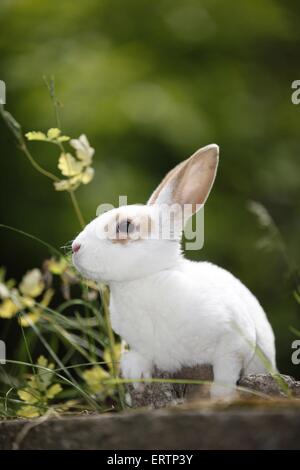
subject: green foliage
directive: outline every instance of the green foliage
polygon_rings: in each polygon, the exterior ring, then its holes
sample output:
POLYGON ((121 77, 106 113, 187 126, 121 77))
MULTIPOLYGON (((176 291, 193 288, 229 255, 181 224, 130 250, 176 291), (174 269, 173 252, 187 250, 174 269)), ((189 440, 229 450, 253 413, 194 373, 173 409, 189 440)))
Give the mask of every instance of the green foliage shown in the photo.
MULTIPOLYGON (((110 379, 117 380, 118 364, 121 347, 115 343, 108 312, 109 295, 106 286, 101 287, 101 306, 104 313, 106 324, 105 328, 99 312, 99 306, 94 304, 98 299, 98 286, 94 283, 80 279, 66 257, 46 243, 33 236, 8 226, 1 226, 19 232, 38 241, 60 256, 45 260, 43 264, 43 272, 37 268, 28 271, 17 286, 15 280, 5 280, 5 268, 0 269, 0 318, 10 320, 17 316, 22 333, 22 340, 33 368, 33 374, 29 374, 24 386, 11 386, 14 378, 3 372, 3 382, 10 386, 2 400, 0 410, 4 416, 15 416, 29 418, 37 417, 55 410, 63 412, 78 404, 78 400, 64 401, 54 408, 50 403, 63 389, 59 383, 54 383, 55 374, 62 380, 75 389, 76 395, 85 398, 87 403, 94 410, 98 410, 104 405, 107 398, 113 399, 114 407, 123 407, 123 393, 122 384, 109 384, 110 379), (23 328, 31 327, 43 346, 61 368, 66 375, 57 374, 54 363, 49 363, 43 355, 39 357, 36 365, 32 365, 32 351, 34 347, 34 340, 28 341, 23 328), (75 351, 88 361, 85 366, 94 365, 89 369, 80 372, 85 384, 83 389, 70 373, 68 364, 75 351), (67 302, 58 304, 55 311, 50 305, 55 292, 53 288, 53 275, 60 278, 62 294, 67 302), (85 312, 91 311, 92 315, 86 323, 79 312, 75 312, 75 318, 62 316, 68 307, 74 308, 76 304, 85 306, 85 312), (68 346, 68 352, 62 361, 45 336, 50 334, 50 341, 57 339, 68 346), (71 298, 71 284, 78 284, 81 288, 81 296, 77 301, 71 298), (9 406, 10 402, 17 403, 16 399, 7 398, 15 390, 23 404, 15 409, 9 406), (97 361, 97 356, 104 357, 108 370, 104 369, 97 361), (108 348, 101 350, 96 342, 103 346, 108 342, 108 348), (100 326, 100 332, 96 333, 96 326, 100 326), (81 332, 85 335, 84 341, 81 340, 81 332), (119 399, 114 399, 117 390, 119 399), (73 334, 78 329, 79 335, 73 334), (97 399, 92 398, 96 393, 97 399)), ((21 149, 35 170, 54 181, 54 188, 58 191, 68 191, 80 224, 84 225, 84 221, 74 192, 81 183, 88 184, 93 177, 92 160, 94 152, 85 135, 70 141, 70 145, 75 149, 76 158, 65 151, 63 143, 71 140, 57 128, 50 128, 47 132, 33 131, 25 133, 27 140, 46 142, 57 145, 61 152, 58 161, 58 168, 67 179, 61 180, 40 165, 31 154, 25 142, 22 132, 22 128, 13 117, 2 105, 1 113, 4 120, 14 135, 21 149)), ((57 122, 60 122, 54 91, 54 78, 48 87, 56 113, 57 122)), ((14 361, 8 360, 8 362, 25 365, 20 360, 14 361)))
POLYGON ((0 317, 12 323, 15 334, 20 330, 19 343, 25 345, 25 352, 30 361, 26 366, 33 367, 33 373, 27 375, 27 369, 20 367, 26 365, 22 360, 22 353, 17 354, 17 360, 7 360, 8 364, 0 367, 0 381, 2 385, 0 404, 6 408, 2 410, 2 416, 38 417, 49 411, 63 412, 82 409, 101 410, 112 407, 117 409, 123 406, 121 385, 113 385, 106 383, 116 378, 121 348, 119 343, 115 343, 111 330, 110 324, 106 323, 101 314, 106 299, 99 303, 99 290, 95 283, 81 280, 64 257, 57 259, 53 257, 44 261, 42 271, 36 268, 26 273, 18 286, 14 280, 5 280, 5 270, 1 269, 0 290, 0 317), (40 348, 41 344, 54 363, 49 363, 45 357, 39 356, 36 365, 32 364, 32 357, 40 348), (79 288, 79 298, 73 297, 73 291, 79 288), (53 399, 57 400, 57 394, 63 398, 52 406, 53 399), (14 367, 9 373, 11 364, 20 366, 17 371, 14 367), (27 333, 26 329, 32 329, 34 338, 27 333), (71 372, 74 367, 77 377, 71 372), (36 345, 35 337, 41 343, 36 345), (18 398, 24 403, 20 404, 18 398))
POLYGON ((48 362, 46 358, 40 355, 37 362, 37 365, 42 367, 37 369, 37 373, 28 376, 25 388, 19 389, 17 393, 19 397, 25 404, 20 407, 17 412, 18 416, 30 418, 31 417, 36 417, 42 415, 49 408, 49 404, 62 390, 60 383, 53 383, 53 375, 52 371, 54 368, 54 364, 48 362))

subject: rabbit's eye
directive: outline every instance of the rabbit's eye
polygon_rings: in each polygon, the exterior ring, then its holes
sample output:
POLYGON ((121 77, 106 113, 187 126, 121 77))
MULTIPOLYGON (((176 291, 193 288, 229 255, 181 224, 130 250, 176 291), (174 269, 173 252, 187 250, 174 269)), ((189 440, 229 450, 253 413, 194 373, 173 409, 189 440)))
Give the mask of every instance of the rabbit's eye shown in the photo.
POLYGON ((117 224, 116 230, 117 234, 119 233, 128 234, 133 232, 134 228, 135 228, 133 223, 132 222, 128 220, 124 220, 117 224))

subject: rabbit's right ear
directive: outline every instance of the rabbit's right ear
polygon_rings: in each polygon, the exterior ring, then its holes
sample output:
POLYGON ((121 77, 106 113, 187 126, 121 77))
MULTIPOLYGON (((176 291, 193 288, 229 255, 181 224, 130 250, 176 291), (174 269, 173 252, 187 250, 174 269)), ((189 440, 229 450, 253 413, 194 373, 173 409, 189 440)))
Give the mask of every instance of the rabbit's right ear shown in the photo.
POLYGON ((149 205, 158 204, 168 204, 166 205, 178 204, 182 206, 186 204, 191 204, 193 209, 192 212, 196 212, 205 202, 208 196, 214 181, 218 164, 219 147, 214 143, 198 150, 189 158, 178 165, 168 173, 153 193, 148 202, 149 205))

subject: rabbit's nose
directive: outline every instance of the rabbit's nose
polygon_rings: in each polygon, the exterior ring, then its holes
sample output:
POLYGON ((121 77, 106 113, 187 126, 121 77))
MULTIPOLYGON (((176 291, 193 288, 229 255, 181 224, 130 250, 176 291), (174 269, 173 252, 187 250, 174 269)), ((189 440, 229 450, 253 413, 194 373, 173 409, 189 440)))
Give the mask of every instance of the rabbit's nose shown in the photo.
POLYGON ((81 244, 80 243, 74 242, 72 245, 72 251, 73 253, 77 253, 80 249, 81 248, 81 244))

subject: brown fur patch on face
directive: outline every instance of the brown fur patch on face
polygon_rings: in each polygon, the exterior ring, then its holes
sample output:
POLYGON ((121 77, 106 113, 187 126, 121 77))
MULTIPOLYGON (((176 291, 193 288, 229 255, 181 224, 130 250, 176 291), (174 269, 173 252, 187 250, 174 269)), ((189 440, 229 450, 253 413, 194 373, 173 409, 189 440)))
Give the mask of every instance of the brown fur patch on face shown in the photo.
POLYGON ((135 217, 128 217, 128 219, 125 214, 121 215, 114 216, 111 222, 107 223, 104 229, 108 234, 108 238, 113 243, 118 243, 122 245, 125 245, 131 242, 149 238, 153 229, 154 223, 153 219, 148 215, 139 215, 135 217))

